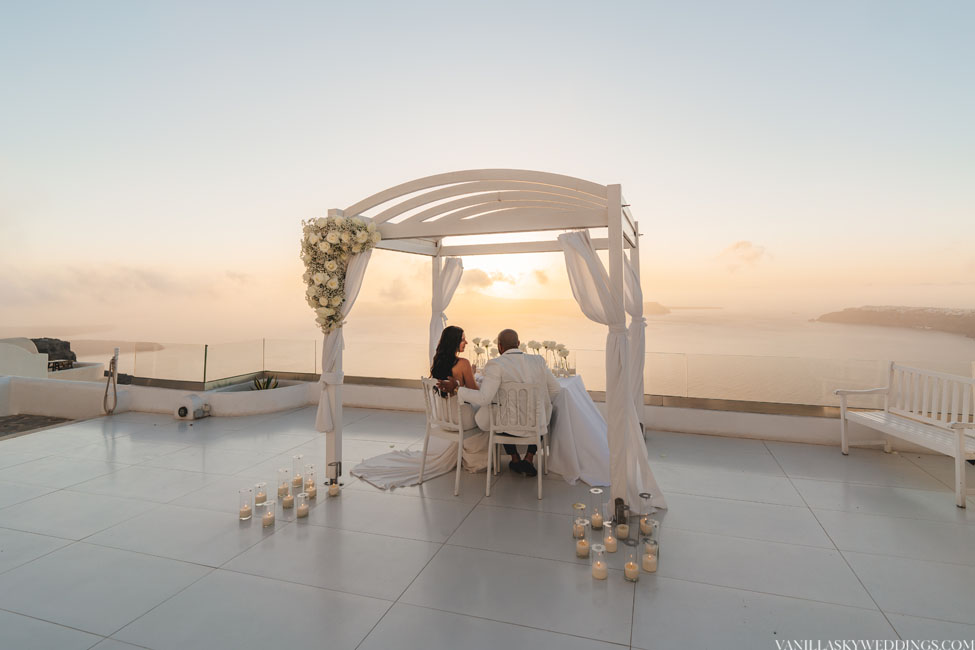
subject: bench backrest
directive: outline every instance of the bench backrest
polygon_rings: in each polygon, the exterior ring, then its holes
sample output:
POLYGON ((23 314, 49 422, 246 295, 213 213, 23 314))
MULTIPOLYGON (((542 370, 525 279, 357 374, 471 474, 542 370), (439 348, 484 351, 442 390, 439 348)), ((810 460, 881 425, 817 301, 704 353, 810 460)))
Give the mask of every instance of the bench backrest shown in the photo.
POLYGON ((885 409, 891 413, 938 426, 947 426, 953 423, 971 423, 975 385, 975 379, 910 367, 892 363, 890 367, 889 388, 885 409))

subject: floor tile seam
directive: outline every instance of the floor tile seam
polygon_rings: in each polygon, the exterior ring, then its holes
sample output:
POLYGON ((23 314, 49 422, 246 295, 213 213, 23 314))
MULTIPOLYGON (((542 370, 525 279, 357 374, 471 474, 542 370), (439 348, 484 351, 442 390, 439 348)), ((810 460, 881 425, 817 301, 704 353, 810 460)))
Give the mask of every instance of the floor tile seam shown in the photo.
POLYGON ((840 550, 835 546, 825 546, 778 540, 759 537, 751 537, 726 533, 720 533, 671 525, 666 527, 671 530, 687 533, 702 534, 721 537, 727 539, 732 539, 750 541, 756 541, 777 544, 787 546, 793 546, 808 549, 831 551, 836 551, 840 550))
POLYGON ((0 530, 7 530, 17 532, 24 533, 66 541, 71 542, 77 542, 79 540, 46 533, 40 533, 35 531, 15 528, 5 523, 0 525, 0 530))
POLYGON ((665 490, 666 494, 677 494, 686 496, 727 501, 765 505, 788 507, 803 509, 806 506, 799 504, 789 504, 777 502, 731 497, 718 496, 709 494, 703 494, 692 492, 688 492, 684 490, 677 490, 669 488, 665 490))
MULTIPOLYGON (((963 522, 951 521, 944 519, 937 519, 886 513, 882 513, 817 506, 808 506, 810 510, 817 510, 827 512, 840 512, 848 514, 879 518, 886 518, 929 523, 937 523, 962 528, 966 528, 975 526, 975 520, 963 522)), ((964 510, 959 508, 955 509, 964 510)))
MULTIPOLYGON (((120 639, 116 639, 112 637, 106 637, 107 640, 111 640, 129 645, 145 650, 155 650, 147 646, 142 645, 134 643, 131 641, 124 641, 120 639)), ((92 646, 93 649, 96 646, 92 646)), ((91 648, 87 649, 91 650, 91 648)))
POLYGON ((363 530, 356 528, 347 528, 339 526, 319 523, 308 521, 306 525, 358 533, 382 536, 394 539, 398 539, 436 544, 442 544, 446 541, 417 538, 418 537, 408 537, 400 535, 391 535, 368 530, 363 530))
POLYGON ((70 630, 98 637, 100 637, 91 648, 105 640, 109 637, 93 632, 54 621, 46 619, 30 614, 20 612, 6 608, 0 607, 0 611, 1 611, 20 616, 45 623, 50 624, 70 630))
POLYGON ((946 623, 963 625, 969 627, 975 628, 975 624, 972 623, 970 618, 968 621, 963 621, 919 615, 917 614, 898 611, 887 609, 889 610, 883 610, 890 614, 925 620, 934 621, 941 623, 946 623))
POLYGON ((148 610, 138 615, 108 635, 108 637, 124 643, 129 643, 121 639, 114 639, 114 636, 132 624, 149 614, 157 608, 174 598, 197 583, 210 575, 219 569, 208 567, 208 571, 198 578, 193 580, 182 588, 178 590, 155 605, 148 610))
MULTIPOLYGON (((63 488, 56 488, 48 492, 34 496, 32 496, 22 501, 11 503, 5 506, 0 507, 0 512, 8 508, 24 504, 29 502, 54 493, 63 490, 63 488)), ((30 485, 29 487, 34 488, 39 486, 30 485)), ((4 527, 1 523, 0 527, 4 527)))
MULTIPOLYGON (((554 558, 502 550, 472 546, 462 544, 452 543, 448 540, 443 546, 449 546, 455 548, 493 553, 514 557, 555 562, 572 566, 583 567, 588 566, 588 561, 583 561, 554 558)), ((618 569, 611 567, 606 567, 610 571, 615 571, 622 574, 624 569, 618 569)))
POLYGON ((391 607, 395 601, 387 597, 339 588, 332 586, 325 586, 261 574, 253 573, 237 569, 222 567, 216 567, 217 570, 244 576, 255 577, 298 586, 314 588, 324 591, 388 602, 391 607))
POLYGON ((778 465, 782 474, 770 474, 756 471, 731 469, 730 465, 714 467, 706 467, 699 464, 692 464, 687 462, 675 461, 665 457, 661 458, 650 458, 651 462, 656 462, 662 465, 669 466, 674 466, 693 470, 698 469, 702 469, 713 470, 733 474, 743 474, 756 477, 765 478, 785 478, 784 470, 781 469, 781 465, 778 465))
MULTIPOLYGON (((797 492, 809 511, 821 528, 823 532, 834 546, 839 554, 843 562, 874 605, 881 613, 892 632, 896 635, 898 639, 902 638, 885 612, 880 607, 873 593, 869 590, 861 577, 854 569, 842 551, 838 546, 826 528, 809 505, 805 498, 792 481, 792 477, 789 477, 789 481, 793 488, 797 492)), ((775 456, 776 462, 780 460, 775 456)), ((769 452, 774 454, 770 448, 769 452)))
POLYGON ((398 494, 393 491, 382 490, 373 486, 367 482, 359 479, 356 484, 362 483, 366 487, 358 488, 354 487, 342 488, 352 491, 369 493, 372 490, 377 490, 385 496, 404 498, 421 499, 431 500, 440 502, 461 503, 469 504, 472 503, 479 503, 483 495, 480 496, 477 502, 458 501, 461 495, 455 496, 434 496, 410 494, 398 494))
POLYGON ((147 552, 108 545, 108 544, 91 541, 79 541, 75 543, 90 545, 95 546, 103 550, 119 551, 125 553, 130 553, 146 557, 179 563, 209 570, 214 570, 220 568, 216 566, 205 564, 147 552))
POLYGON ((709 582, 702 580, 696 580, 668 575, 661 574, 658 570, 655 576, 665 580, 674 580, 687 583, 714 587, 718 588, 786 599, 827 605, 835 607, 846 608, 877 613, 883 611, 878 607, 871 608, 851 604, 805 597, 789 594, 785 594, 757 589, 709 582))
MULTIPOLYGON (((75 540, 67 540, 63 538, 54 538, 57 539, 67 541, 68 543, 46 552, 39 556, 25 562, 1 571, 0 572, 0 576, 2 576, 17 569, 24 567, 36 561, 46 557, 58 551, 68 548, 78 542, 75 540)), ((19 531, 23 533, 28 531, 19 531)))
POLYGON ((412 607, 479 620, 503 624, 526 629, 551 633, 563 636, 571 637, 588 641, 594 641, 623 648, 628 648, 630 644, 622 644, 595 637, 589 637, 577 634, 540 627, 498 619, 494 619, 484 616, 444 609, 426 605, 402 601, 398 601, 394 604, 402 604, 406 606, 412 607))
MULTIPOLYGON (((12 468, 28 463, 34 462, 48 458, 54 454, 47 454, 36 458, 31 458, 31 459, 5 466, 0 469, 0 473, 12 468)), ((15 483, 18 481, 11 481, 1 478, 0 477, 0 481, 11 483, 15 483)), ((25 452, 13 452, 12 453, 22 454, 25 452)))
MULTIPOLYGON (((873 483, 851 480, 836 480, 810 476, 791 475, 787 475, 787 478, 792 479, 816 481, 847 485, 886 488, 908 489, 934 493, 940 494, 952 492, 948 488, 939 489, 930 489, 913 485, 893 484, 873 483)), ((938 483, 943 485, 939 480, 938 483)))
POLYGON ((954 486, 936 476, 924 466, 912 459, 909 455, 903 454, 898 454, 907 460, 911 464, 930 476, 943 485, 950 491, 954 491, 954 486))
POLYGON ((975 570, 975 558, 971 563, 955 562, 923 558, 916 555, 899 555, 888 553, 873 552, 850 548, 837 548, 841 554, 850 553, 902 560, 906 559, 935 565, 953 567, 966 568, 975 570))

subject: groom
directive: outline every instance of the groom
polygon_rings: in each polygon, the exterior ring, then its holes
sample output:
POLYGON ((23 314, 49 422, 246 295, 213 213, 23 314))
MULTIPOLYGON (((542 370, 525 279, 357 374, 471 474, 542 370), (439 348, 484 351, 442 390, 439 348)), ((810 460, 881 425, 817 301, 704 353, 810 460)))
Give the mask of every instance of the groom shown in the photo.
MULTIPOLYGON (((487 431, 490 427, 490 408, 482 408, 490 405, 500 387, 505 383, 511 382, 535 384, 542 397, 544 422, 548 424, 552 411, 552 399, 562 390, 541 355, 525 354, 519 349, 520 342, 517 332, 511 329, 505 329, 498 334, 498 350, 502 354, 486 363, 479 391, 460 386, 460 394, 465 401, 481 406, 475 414, 475 421, 480 429, 487 431)), ((505 450, 512 458, 508 466, 515 472, 533 477, 537 475, 533 461, 538 446, 529 445, 524 461, 520 456, 514 444, 504 444, 505 450)), ((452 377, 442 383, 442 388, 452 392, 458 385, 452 377)))

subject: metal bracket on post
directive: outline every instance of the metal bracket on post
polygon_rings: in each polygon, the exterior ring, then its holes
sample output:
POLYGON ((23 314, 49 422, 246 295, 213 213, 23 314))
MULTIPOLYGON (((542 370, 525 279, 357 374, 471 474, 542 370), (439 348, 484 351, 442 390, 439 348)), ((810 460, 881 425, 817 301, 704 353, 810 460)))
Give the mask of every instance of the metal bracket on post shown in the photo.
POLYGON ((342 473, 342 465, 341 461, 335 461, 328 464, 329 483, 334 484, 339 483, 339 478, 342 473))

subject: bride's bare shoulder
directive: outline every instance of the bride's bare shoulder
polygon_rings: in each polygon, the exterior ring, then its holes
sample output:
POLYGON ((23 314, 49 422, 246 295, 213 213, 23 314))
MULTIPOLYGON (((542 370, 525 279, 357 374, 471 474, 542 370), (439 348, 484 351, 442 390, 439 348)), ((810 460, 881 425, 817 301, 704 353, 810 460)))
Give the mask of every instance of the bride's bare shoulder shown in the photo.
POLYGON ((465 358, 459 358, 457 362, 454 366, 454 369, 464 370, 465 369, 470 369, 471 365, 469 360, 465 358))

